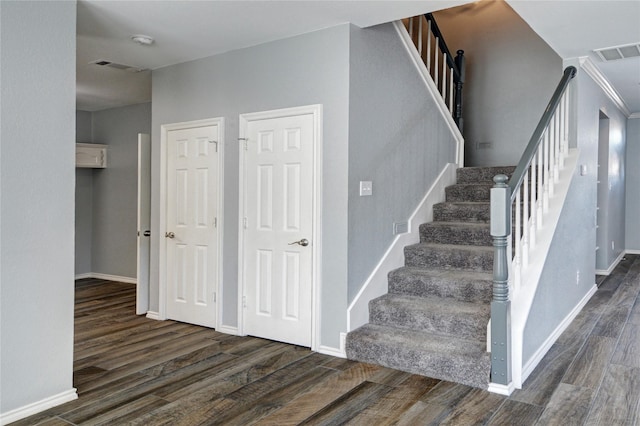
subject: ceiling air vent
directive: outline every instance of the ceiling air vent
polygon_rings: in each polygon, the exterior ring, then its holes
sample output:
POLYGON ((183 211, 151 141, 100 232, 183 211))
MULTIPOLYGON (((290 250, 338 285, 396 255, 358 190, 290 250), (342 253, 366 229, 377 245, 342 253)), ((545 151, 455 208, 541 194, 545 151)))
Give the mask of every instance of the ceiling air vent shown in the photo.
POLYGON ((607 48, 593 50, 604 61, 610 61, 631 58, 636 57, 640 57, 640 43, 631 44, 611 47, 607 48))
POLYGON ((121 64, 113 62, 106 60, 98 60, 90 62, 90 64, 122 70, 135 73, 145 71, 145 69, 128 65, 121 64))

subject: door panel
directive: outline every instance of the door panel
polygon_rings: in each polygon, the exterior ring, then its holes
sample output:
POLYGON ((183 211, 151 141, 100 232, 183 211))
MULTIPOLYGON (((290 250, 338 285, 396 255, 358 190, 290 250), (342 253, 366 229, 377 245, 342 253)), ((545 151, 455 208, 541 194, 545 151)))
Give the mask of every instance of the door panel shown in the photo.
POLYGON ((218 267, 218 238, 217 219, 218 195, 217 191, 218 161, 217 145, 219 138, 219 129, 217 125, 169 131, 167 139, 167 291, 166 313, 168 318, 209 327, 216 327, 216 312, 215 295, 217 287, 218 267))
POLYGON ((249 121, 247 125, 247 148, 244 154, 244 186, 246 228, 243 233, 244 243, 243 261, 244 293, 244 331, 248 334, 305 346, 311 346, 311 333, 313 234, 313 187, 314 119, 312 113, 295 116, 249 121), (306 246, 295 243, 304 239, 311 242, 306 246))

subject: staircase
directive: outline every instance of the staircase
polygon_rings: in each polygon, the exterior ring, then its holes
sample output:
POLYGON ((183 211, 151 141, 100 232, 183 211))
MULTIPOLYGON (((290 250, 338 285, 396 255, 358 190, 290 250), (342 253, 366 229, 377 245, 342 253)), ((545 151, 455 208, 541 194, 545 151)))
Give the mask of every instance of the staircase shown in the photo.
POLYGON ((515 167, 492 167, 486 168, 470 167, 457 170, 457 184, 446 188, 446 202, 434 205, 434 222, 420 225, 420 243, 405 247, 405 266, 389 273, 389 293, 369 302, 369 323, 349 333, 346 340, 346 350, 348 358, 485 389, 489 386, 490 356, 486 351, 486 330, 490 315, 490 303, 492 295, 493 248, 489 228, 489 196, 495 174, 511 175, 515 167))

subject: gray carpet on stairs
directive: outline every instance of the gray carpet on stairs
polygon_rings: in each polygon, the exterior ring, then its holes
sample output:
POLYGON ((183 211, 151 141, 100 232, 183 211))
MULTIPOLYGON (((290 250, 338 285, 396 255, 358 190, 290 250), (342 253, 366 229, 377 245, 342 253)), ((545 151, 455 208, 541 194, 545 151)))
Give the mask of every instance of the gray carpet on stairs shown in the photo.
POLYGON ((514 167, 471 167, 457 170, 457 184, 446 188, 446 201, 434 205, 434 222, 420 225, 420 243, 405 247, 405 266, 389 273, 389 293, 369 302, 369 323, 349 333, 346 340, 346 349, 348 358, 377 364, 409 372, 486 389, 489 383, 490 357, 486 350, 486 328, 490 315, 490 303, 492 292, 493 249, 489 229, 489 191, 492 185, 492 178, 497 174, 512 175, 514 167))

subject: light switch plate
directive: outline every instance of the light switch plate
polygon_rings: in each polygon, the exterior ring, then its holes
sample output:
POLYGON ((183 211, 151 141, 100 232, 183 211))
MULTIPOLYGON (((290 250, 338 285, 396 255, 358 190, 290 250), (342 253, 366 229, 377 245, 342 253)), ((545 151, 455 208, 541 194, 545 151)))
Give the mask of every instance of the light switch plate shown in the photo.
POLYGON ((372 194, 372 181, 360 181, 360 196, 371 196, 372 194))

